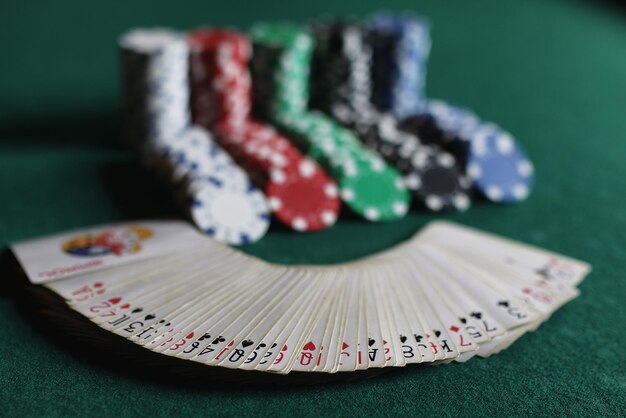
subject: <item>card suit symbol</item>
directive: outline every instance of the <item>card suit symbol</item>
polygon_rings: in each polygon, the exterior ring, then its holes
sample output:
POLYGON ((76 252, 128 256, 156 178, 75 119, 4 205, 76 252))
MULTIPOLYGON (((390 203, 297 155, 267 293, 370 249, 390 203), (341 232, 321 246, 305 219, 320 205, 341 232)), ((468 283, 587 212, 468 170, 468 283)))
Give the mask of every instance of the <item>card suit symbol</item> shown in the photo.
POLYGON ((457 326, 453 325, 449 328, 451 330, 449 331, 455 332, 455 333, 459 331, 459 328, 457 326))
POLYGON ((273 343, 271 347, 269 348, 275 348, 277 345, 277 343, 273 343))
POLYGON ((383 345, 386 345, 388 342, 385 340, 383 340, 383 345))
POLYGON ((186 339, 192 339, 194 335, 194 332, 190 332, 186 337, 186 339))
POLYGON ((400 336, 400 341, 403 343, 405 343, 407 339, 407 337, 403 335, 400 336))
POLYGON ((257 350, 261 348, 262 348, 266 347, 266 344, 265 343, 261 343, 257 346, 257 350))
POLYGON ((460 317, 459 319, 462 324, 466 324, 467 322, 466 318, 460 317))
POLYGON ((208 333, 206 333, 198 339, 198 341, 202 341, 211 337, 208 333))
POLYGON ((149 314, 145 316, 144 320, 149 321, 147 320, 151 320, 155 318, 155 315, 153 314, 149 314))
POLYGON ((143 308, 139 307, 140 308, 135 308, 135 309, 130 312, 134 314, 136 313, 139 313, 143 311, 143 308))
POLYGON ((215 338, 211 344, 218 344, 225 341, 225 338, 222 336, 218 336, 216 339, 215 338))
MULTIPOLYGON (((171 324, 172 323, 168 322, 163 326, 167 327, 171 325, 171 324)), ((170 331, 172 331, 171 329, 170 331)))
POLYGON ((529 294, 531 293, 531 289, 529 288, 524 288, 522 291, 524 292, 522 293, 529 294))
POLYGON ((304 345, 303 350, 310 351, 314 351, 316 348, 315 344, 311 341, 310 341, 304 345))
POLYGON ((436 337, 439 337, 441 335, 441 331, 437 330, 433 330, 435 334, 436 337))
POLYGON ((123 309, 128 309, 130 306, 130 304, 123 304, 125 305, 121 305, 120 308, 123 309))
POLYGON ((159 324, 161 324, 165 322, 165 320, 163 319, 159 321, 159 324))
POLYGON ((96 293, 97 294, 102 294, 106 291, 103 289, 99 289, 101 290, 97 290, 96 293))
POLYGON ((281 350, 282 351, 287 351, 288 349, 287 345, 283 345, 283 346, 281 350))
POLYGON ((254 342, 250 340, 246 340, 242 341, 242 344, 243 348, 246 348, 254 344, 254 342))
POLYGON ((420 343, 423 338, 423 336, 421 335, 415 334, 414 336, 416 340, 416 342, 420 343))
POLYGON ((469 315, 477 319, 481 319, 482 317, 482 313, 478 312, 473 312, 469 315))
POLYGON ((96 288, 99 288, 103 286, 103 283, 99 282, 96 282, 92 285, 96 288))
POLYGON ((370 338, 369 340, 368 338, 368 346, 370 346, 370 347, 375 344, 375 340, 370 338))
POLYGON ((498 301, 498 306, 509 307, 509 302, 507 301, 500 301, 499 303, 498 301))
POLYGON ((117 297, 115 298, 110 298, 108 302, 114 305, 120 302, 121 301, 121 297, 117 297))

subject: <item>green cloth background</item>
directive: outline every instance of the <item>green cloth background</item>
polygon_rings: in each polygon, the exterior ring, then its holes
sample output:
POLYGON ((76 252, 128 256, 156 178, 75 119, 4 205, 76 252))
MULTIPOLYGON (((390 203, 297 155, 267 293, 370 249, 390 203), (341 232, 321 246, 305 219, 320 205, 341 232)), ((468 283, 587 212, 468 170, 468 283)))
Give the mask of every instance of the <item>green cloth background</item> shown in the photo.
POLYGON ((344 215, 336 227, 313 235, 299 235, 274 226, 266 238, 245 251, 273 261, 291 263, 325 263, 346 260, 375 252, 407 238, 430 220, 443 217, 589 261, 595 269, 581 287, 582 295, 561 309, 536 332, 523 337, 509 349, 489 359, 436 367, 414 367, 360 382, 285 389, 220 389, 180 385, 177 377, 147 378, 135 373, 133 362, 115 368, 104 353, 94 358, 81 354, 90 350, 87 344, 68 349, 68 337, 58 330, 40 325, 37 316, 20 307, 8 263, 2 263, 0 290, 0 415, 30 416, 213 415, 420 415, 443 416, 474 415, 518 415, 613 416, 626 414, 626 309, 625 260, 626 230, 626 13, 610 3, 556 0, 490 1, 363 0, 269 1, 124 1, 92 2, 67 0, 59 1, 3 1, 0 10, 0 244, 97 223, 178 214, 167 194, 120 143, 116 37, 130 27, 164 25, 184 29, 209 24, 248 27, 256 20, 304 20, 327 14, 365 16, 380 8, 418 11, 433 22, 433 49, 428 71, 428 94, 472 108, 482 117, 499 123, 518 137, 536 164, 537 186, 527 203, 505 207, 479 203, 466 213, 441 216, 415 211, 399 223, 371 224, 344 215))

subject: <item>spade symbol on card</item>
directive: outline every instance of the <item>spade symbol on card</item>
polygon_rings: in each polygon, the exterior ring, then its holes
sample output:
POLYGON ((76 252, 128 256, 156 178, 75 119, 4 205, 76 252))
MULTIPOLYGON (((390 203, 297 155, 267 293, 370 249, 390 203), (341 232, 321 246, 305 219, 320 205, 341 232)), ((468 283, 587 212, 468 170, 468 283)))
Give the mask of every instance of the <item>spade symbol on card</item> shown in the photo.
POLYGON ((310 351, 314 351, 316 348, 315 344, 311 341, 310 341, 304 345, 303 350, 310 351))
POLYGON ((509 307, 509 302, 507 301, 500 301, 499 303, 498 301, 498 306, 509 307))
POLYGON ((462 324, 466 324, 467 322, 466 318, 460 317, 459 319, 462 324))
POLYGON ((140 308, 135 308, 135 309, 130 312, 134 314, 136 313, 139 313, 143 311, 143 308, 139 307, 140 308))
POLYGON ((265 343, 261 343, 257 346, 256 350, 263 348, 267 347, 266 346, 266 344, 265 343))
POLYGON ((155 318, 155 315, 153 314, 149 314, 145 316, 144 320, 146 321, 151 320, 155 318))
POLYGON ((368 346, 370 346, 370 347, 375 344, 375 340, 370 338, 369 340, 368 338, 368 346))
POLYGON ((423 338, 423 336, 421 335, 415 334, 414 336, 417 343, 420 343, 423 338))
POLYGON ((213 340, 211 344, 218 344, 225 341, 225 338, 223 336, 219 336, 214 340, 213 340))
POLYGON ((441 331, 437 330, 433 330, 435 334, 436 337, 439 337, 441 335, 441 331))
POLYGON ((482 313, 478 312, 472 312, 470 315, 470 316, 480 320, 482 317, 482 313))
POLYGON ((277 343, 273 343, 271 347, 269 348, 275 348, 277 345, 277 343))
POLYGON ((405 343, 407 339, 407 337, 403 335, 400 335, 400 341, 403 343, 405 343))
POLYGON ((242 344, 243 348, 246 348, 254 344, 254 342, 250 340, 246 340, 242 341, 242 344))
POLYGON ((202 341, 211 337, 208 333, 206 333, 198 339, 198 341, 202 341))

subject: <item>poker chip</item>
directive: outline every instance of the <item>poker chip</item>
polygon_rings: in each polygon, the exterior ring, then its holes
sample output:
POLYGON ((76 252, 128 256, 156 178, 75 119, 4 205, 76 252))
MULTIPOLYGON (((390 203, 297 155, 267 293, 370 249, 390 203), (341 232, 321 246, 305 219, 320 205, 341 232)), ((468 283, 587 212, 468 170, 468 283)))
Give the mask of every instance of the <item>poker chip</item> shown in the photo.
POLYGON ((314 162, 307 159, 302 159, 296 163, 282 168, 276 168, 271 171, 271 180, 265 189, 270 207, 277 218, 283 223, 299 231, 314 231, 330 227, 336 222, 340 207, 339 193, 334 182, 324 175, 314 162))
POLYGON ((263 194, 250 184, 243 184, 216 177, 192 182, 190 186, 190 193, 191 201, 190 214, 191 218, 201 231, 218 240, 233 245, 242 245, 257 241, 266 233, 270 222, 269 208, 263 194))
POLYGON ((425 98, 425 88, 426 66, 431 47, 430 33, 430 25, 426 19, 417 16, 382 13, 373 16, 369 21, 370 37, 372 41, 373 57, 372 71, 374 90, 373 101, 380 110, 389 111, 398 118, 402 119, 420 112, 424 104, 425 98))
POLYGON ((401 128, 412 132, 416 132, 431 143, 440 145, 455 155, 474 188, 488 200, 498 203, 513 203, 525 200, 533 188, 533 166, 518 142, 509 134, 493 123, 481 121, 473 112, 440 100, 429 100, 423 113, 409 118, 401 124, 401 128))
POLYGON ((288 24, 257 24, 250 32, 254 42, 252 63, 253 75, 253 84, 262 83, 266 80, 273 80, 273 93, 269 96, 274 101, 254 104, 271 109, 270 118, 305 150, 309 156, 324 166, 339 186, 341 196, 346 205, 357 214, 371 221, 384 221, 401 218, 406 214, 411 199, 402 185, 401 175, 372 152, 362 145, 355 134, 321 112, 308 110, 309 96, 310 71, 314 42, 310 34, 299 26, 288 24), (370 181, 371 187, 365 187, 366 179, 370 181), (381 187, 387 187, 386 192, 379 191, 381 187))
POLYGON ((503 203, 515 203, 526 199, 532 189, 534 173, 533 166, 519 146, 510 135, 497 129, 488 129, 488 132, 476 134, 472 140, 467 162, 467 171, 475 187, 491 201, 503 203))
POLYGON ((149 140, 172 140, 183 130, 189 126, 190 121, 188 108, 189 90, 187 85, 188 69, 188 48, 183 36, 176 32, 166 29, 135 29, 121 36, 118 42, 122 57, 123 104, 125 128, 125 134, 129 142, 139 146, 149 140))
POLYGON ((337 21, 317 23, 313 28, 317 41, 314 55, 315 67, 325 69, 325 71, 315 71, 313 77, 314 85, 328 90, 324 93, 317 93, 316 105, 353 130, 367 146, 376 151, 405 175, 405 181, 419 205, 432 211, 465 210, 470 206, 469 184, 457 167, 454 157, 437 147, 425 146, 417 135, 401 131, 398 120, 389 113, 379 113, 371 103, 372 90, 371 77, 369 72, 371 65, 371 46, 364 29, 358 24, 337 21))
POLYGON ((271 127, 251 119, 250 111, 252 100, 247 64, 251 45, 243 34, 231 30, 210 29, 194 31, 187 36, 192 46, 192 57, 191 78, 202 84, 192 96, 194 103, 194 121, 214 129, 217 139, 265 192, 271 204, 270 208, 278 220, 294 230, 312 232, 332 226, 338 217, 340 203, 335 184, 317 164, 305 158, 295 146, 284 136, 271 127))

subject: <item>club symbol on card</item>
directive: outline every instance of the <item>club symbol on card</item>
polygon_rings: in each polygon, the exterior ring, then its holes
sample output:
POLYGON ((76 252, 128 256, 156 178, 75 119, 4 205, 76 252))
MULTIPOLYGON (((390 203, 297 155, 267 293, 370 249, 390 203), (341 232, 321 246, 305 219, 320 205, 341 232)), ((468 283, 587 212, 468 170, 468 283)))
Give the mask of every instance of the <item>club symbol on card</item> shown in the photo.
POLYGON ((242 344, 243 348, 246 348, 254 344, 254 342, 250 340, 246 340, 242 341, 242 344))
POLYGON ((140 308, 136 308, 130 312, 133 314, 138 313, 139 313, 143 311, 143 308, 139 307, 140 308))
POLYGON ((370 346, 370 347, 375 344, 376 341, 375 340, 370 338, 369 340, 368 338, 368 346, 370 346))
POLYGON ((303 350, 310 351, 314 351, 316 348, 315 344, 311 341, 310 341, 304 345, 303 350))
POLYGON ((156 316, 153 314, 149 314, 145 316, 144 320, 146 321, 154 319, 156 316))
POLYGON ((403 335, 400 335, 400 339, 401 343, 405 343, 407 341, 407 337, 403 335))
POLYGON ((472 317, 480 320, 482 317, 482 313, 478 312, 473 312, 469 315, 472 317))
POLYGON ((467 322, 466 318, 462 317, 459 318, 459 319, 462 324, 467 324, 467 322))
POLYGON ((217 344, 221 343, 225 341, 225 338, 223 336, 219 336, 210 343, 212 344, 217 344))
POLYGON ((509 302, 507 301, 500 301, 499 303, 498 301, 498 306, 502 306, 508 308, 509 306, 509 302))
POLYGON ((459 328, 457 326, 453 325, 449 328, 451 330, 449 331, 455 332, 455 333, 459 331, 459 328))
POLYGON ((202 341, 211 337, 208 333, 205 333, 205 334, 201 336, 198 340, 198 341, 202 341))

